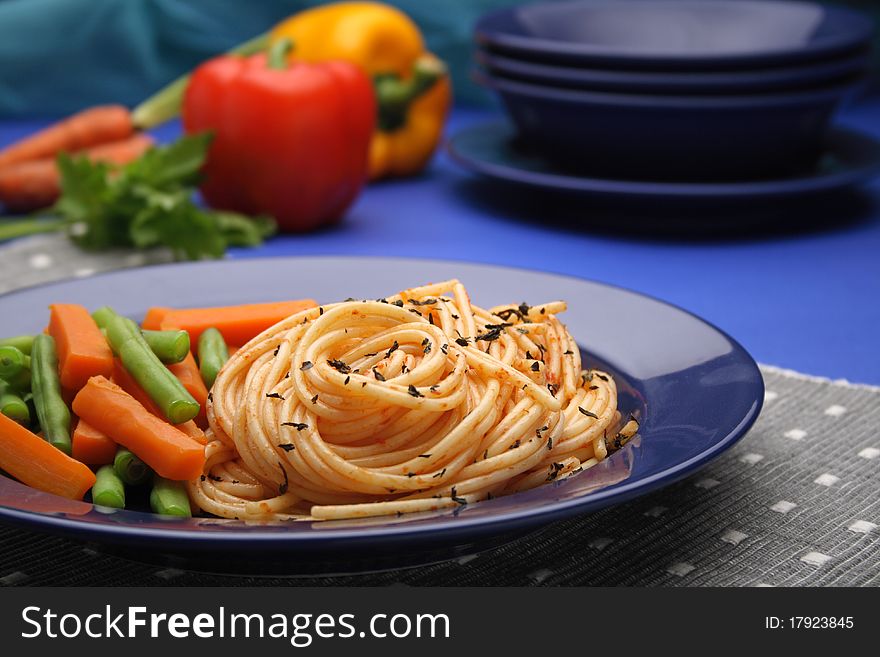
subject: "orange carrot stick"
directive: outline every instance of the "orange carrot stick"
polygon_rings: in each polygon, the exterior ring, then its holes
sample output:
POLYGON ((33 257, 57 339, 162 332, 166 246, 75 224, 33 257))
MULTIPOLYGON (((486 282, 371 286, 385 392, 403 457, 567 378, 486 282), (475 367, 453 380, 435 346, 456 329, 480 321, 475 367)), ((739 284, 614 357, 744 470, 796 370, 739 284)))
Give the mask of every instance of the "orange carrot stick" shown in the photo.
POLYGON ((95 482, 95 476, 87 466, 72 458, 4 415, 0 414, 0 468, 28 486, 50 493, 73 499, 81 499, 95 482))
MULTIPOLYGON (((51 205, 60 195, 60 174, 54 157, 26 161, 0 168, 0 198, 9 209, 17 211, 33 210, 51 205)), ((87 156, 90 160, 120 165, 130 162, 136 159, 155 143, 148 135, 136 134, 123 140, 105 143, 77 153, 87 156)))
POLYGON ((105 338, 85 307, 75 304, 51 304, 50 309, 49 334, 55 339, 58 355, 60 380, 63 387, 74 391, 79 389, 93 376, 102 375, 108 378, 113 372, 113 355, 105 338))
MULTIPOLYGON (((164 420, 164 416, 159 408, 126 369, 118 358, 114 358, 113 365, 112 381, 133 397, 151 413, 164 420)), ((184 423, 175 426, 183 432, 195 439, 201 444, 207 444, 207 439, 202 431, 192 419, 184 423)))
POLYGON ((141 324, 142 328, 146 330, 161 330, 161 323, 165 316, 171 309, 166 307, 151 307, 148 310, 141 324))
POLYGON ((74 152, 100 144, 123 139, 130 136, 134 129, 128 108, 118 105, 104 105, 90 108, 73 115, 17 142, 0 151, 0 168, 27 161, 47 158, 51 159, 61 151, 74 152))
POLYGON ((149 412, 135 399, 118 386, 99 376, 91 379, 79 392, 73 403, 74 412, 87 422, 133 452, 161 476, 173 480, 192 480, 200 475, 205 461, 204 447, 177 428, 149 412))
POLYGON ((190 332, 191 344, 196 345, 202 332, 209 327, 214 327, 219 330, 228 344, 243 345, 266 329, 293 314, 315 306, 316 302, 310 299, 290 301, 208 308, 172 310, 167 312, 161 322, 161 329, 181 329, 190 332))
POLYGON ((207 419, 207 405, 208 391, 201 376, 198 366, 191 352, 179 363, 167 365, 167 367, 177 378, 198 403, 200 407, 200 411, 194 422, 200 427, 205 429, 208 426, 207 419))
POLYGON ((81 419, 77 423, 72 436, 72 454, 73 458, 87 465, 98 466, 108 464, 113 462, 118 446, 113 440, 81 419))

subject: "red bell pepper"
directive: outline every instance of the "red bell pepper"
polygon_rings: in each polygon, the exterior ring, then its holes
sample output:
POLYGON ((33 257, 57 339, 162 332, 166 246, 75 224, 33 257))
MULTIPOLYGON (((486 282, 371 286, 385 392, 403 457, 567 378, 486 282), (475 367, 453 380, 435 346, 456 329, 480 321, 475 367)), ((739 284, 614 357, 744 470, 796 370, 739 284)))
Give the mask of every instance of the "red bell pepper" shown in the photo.
POLYGON ((286 40, 275 44, 270 52, 247 57, 223 56, 210 60, 196 69, 187 88, 183 104, 183 126, 188 133, 207 131, 215 133, 204 168, 203 197, 212 207, 250 214, 271 214, 284 231, 304 231, 337 221, 357 196, 368 176, 368 152, 377 114, 372 82, 358 67, 344 61, 287 64, 285 54, 292 44, 286 40))

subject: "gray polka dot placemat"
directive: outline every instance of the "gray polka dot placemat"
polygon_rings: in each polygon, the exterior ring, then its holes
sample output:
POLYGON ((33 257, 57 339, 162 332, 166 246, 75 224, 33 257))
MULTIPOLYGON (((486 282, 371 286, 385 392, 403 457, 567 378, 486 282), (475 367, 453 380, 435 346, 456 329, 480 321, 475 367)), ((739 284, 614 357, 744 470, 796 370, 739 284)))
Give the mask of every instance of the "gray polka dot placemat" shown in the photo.
MULTIPOLYGON (((93 546, 0 525, 0 585, 379 585, 448 586, 489 585, 830 586, 880 586, 880 389, 825 380, 762 366, 767 389, 764 410, 749 434, 737 445, 693 477, 629 503, 556 524, 494 550, 430 566, 375 574, 310 578, 256 578, 207 574, 180 568, 162 568, 102 553, 93 546)), ((0 291, 51 280, 144 263, 125 253, 94 257, 67 246, 61 238, 44 236, 15 243, 0 250, 0 291)))

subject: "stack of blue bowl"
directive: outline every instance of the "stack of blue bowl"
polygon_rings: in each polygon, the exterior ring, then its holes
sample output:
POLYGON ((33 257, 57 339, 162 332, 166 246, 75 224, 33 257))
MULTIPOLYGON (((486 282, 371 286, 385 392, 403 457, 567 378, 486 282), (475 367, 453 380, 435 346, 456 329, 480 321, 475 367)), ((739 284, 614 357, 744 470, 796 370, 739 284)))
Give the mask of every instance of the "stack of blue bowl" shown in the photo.
POLYGON ((756 0, 574 0, 521 5, 486 15, 476 26, 477 81, 498 94, 516 127, 521 144, 568 167, 594 176, 649 180, 706 181, 755 180, 796 175, 815 167, 822 154, 835 112, 866 77, 873 24, 865 15, 848 9, 798 1, 756 0))

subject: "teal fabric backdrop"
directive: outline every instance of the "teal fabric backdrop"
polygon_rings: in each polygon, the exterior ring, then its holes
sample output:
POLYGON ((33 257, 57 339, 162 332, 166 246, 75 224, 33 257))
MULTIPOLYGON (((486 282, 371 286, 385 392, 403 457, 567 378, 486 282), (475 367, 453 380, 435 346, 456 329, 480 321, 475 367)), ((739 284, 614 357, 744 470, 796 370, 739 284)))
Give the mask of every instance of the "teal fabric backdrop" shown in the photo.
MULTIPOLYGON (((0 117, 62 114, 99 102, 119 102, 132 105, 200 61, 261 32, 289 14, 321 2, 305 0, 0 0, 0 117)), ((458 101, 479 102, 487 98, 468 80, 472 25, 481 14, 499 6, 516 4, 516 0, 391 0, 420 23, 430 47, 452 66, 458 101)), ((849 0, 848 4, 880 12, 878 0, 849 0)))

